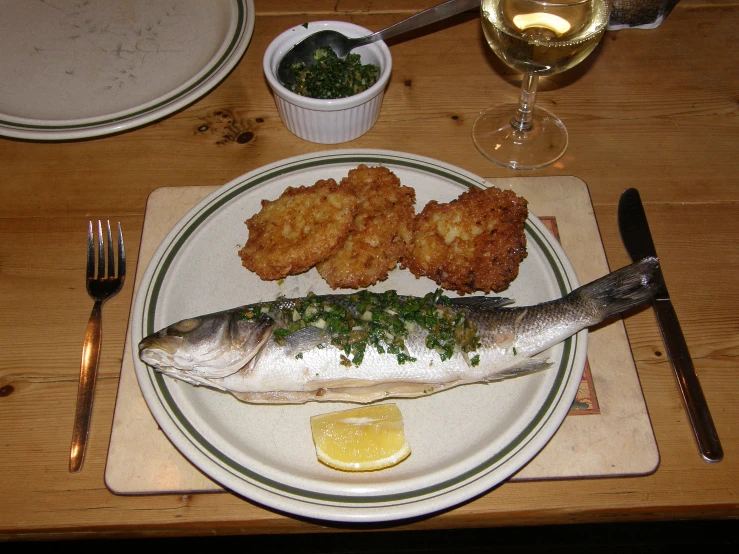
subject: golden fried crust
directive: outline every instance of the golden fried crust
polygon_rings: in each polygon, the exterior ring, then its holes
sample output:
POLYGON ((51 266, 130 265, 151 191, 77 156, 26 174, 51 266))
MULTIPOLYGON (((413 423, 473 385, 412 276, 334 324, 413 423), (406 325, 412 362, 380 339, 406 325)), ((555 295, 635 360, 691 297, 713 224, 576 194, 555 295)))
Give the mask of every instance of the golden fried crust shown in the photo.
POLYGON ((318 181, 314 186, 288 187, 276 201, 263 200, 261 211, 245 222, 250 232, 247 243, 239 252, 243 265, 264 280, 275 280, 304 272, 332 254, 343 242, 349 232, 356 207, 356 198, 351 192, 339 186, 333 179, 318 181))
POLYGON ((435 201, 429 202, 415 220, 413 243, 409 254, 402 263, 417 277, 427 276, 444 289, 453 290, 461 294, 477 291, 498 292, 505 290, 518 275, 519 265, 527 255, 524 225, 528 214, 527 201, 511 192, 492 187, 487 189, 469 189, 456 200, 448 204, 440 204, 435 201))
POLYGON ((357 197, 357 209, 350 232, 342 246, 326 260, 318 264, 317 270, 332 288, 355 288, 367 287, 387 278, 389 271, 396 267, 397 263, 405 253, 412 236, 414 216, 415 192, 411 187, 401 186, 399 178, 385 167, 370 167, 363 164, 351 170, 346 178, 342 179, 340 186, 357 197))

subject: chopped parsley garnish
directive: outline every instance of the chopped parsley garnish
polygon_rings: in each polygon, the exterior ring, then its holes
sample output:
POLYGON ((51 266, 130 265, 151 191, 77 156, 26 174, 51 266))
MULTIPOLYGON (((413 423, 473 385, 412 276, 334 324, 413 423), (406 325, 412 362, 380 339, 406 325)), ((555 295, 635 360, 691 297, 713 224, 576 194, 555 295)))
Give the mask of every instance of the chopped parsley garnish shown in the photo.
MULTIPOLYGON (((284 345, 291 334, 311 326, 319 329, 326 334, 326 342, 341 351, 341 364, 347 367, 361 365, 368 347, 374 348, 378 353, 394 355, 399 364, 416 361, 408 352, 405 342, 411 334, 419 328, 428 332, 425 341, 426 347, 437 351, 442 361, 450 359, 456 351, 468 353, 476 350, 480 345, 476 324, 468 318, 467 308, 453 306, 449 298, 444 296, 440 290, 421 298, 400 296, 392 290, 383 293, 359 292, 351 295, 322 297, 311 294, 304 298, 293 300, 280 300, 251 307, 244 314, 245 319, 255 313, 268 314, 276 320, 277 326, 273 334, 277 343, 284 345)), ((469 359, 472 366, 479 364, 479 354, 469 359)))
POLYGON ((288 87, 291 91, 303 96, 319 99, 335 99, 349 97, 364 91, 375 84, 379 76, 379 67, 372 64, 362 64, 359 54, 349 54, 346 59, 340 59, 331 48, 318 48, 313 55, 314 62, 309 66, 302 62, 295 64, 291 69, 296 82, 288 87))

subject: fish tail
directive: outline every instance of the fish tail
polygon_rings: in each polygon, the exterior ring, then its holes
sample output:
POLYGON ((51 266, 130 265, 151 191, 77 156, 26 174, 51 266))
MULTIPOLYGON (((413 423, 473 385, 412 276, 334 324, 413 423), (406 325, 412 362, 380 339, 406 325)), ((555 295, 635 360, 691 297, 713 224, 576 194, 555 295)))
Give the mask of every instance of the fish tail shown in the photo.
POLYGON ((648 257, 613 272, 581 287, 572 293, 593 303, 597 312, 596 316, 599 321, 605 320, 622 312, 651 300, 656 293, 661 283, 658 257, 648 257))

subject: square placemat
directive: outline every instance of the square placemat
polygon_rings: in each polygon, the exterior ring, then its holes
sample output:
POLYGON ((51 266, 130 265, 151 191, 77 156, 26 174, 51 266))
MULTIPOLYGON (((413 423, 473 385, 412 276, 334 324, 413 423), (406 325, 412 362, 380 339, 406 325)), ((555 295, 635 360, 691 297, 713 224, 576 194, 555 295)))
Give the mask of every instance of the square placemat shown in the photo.
MULTIPOLYGON (((588 334, 588 368, 575 403, 558 431, 542 451, 513 477, 511 481, 646 475, 655 471, 659 464, 659 454, 623 323, 619 319, 588 334)), ((224 490, 184 458, 158 427, 141 394, 134 369, 129 325, 126 339, 105 474, 106 486, 115 494, 146 494, 212 492, 224 490)), ((540 217, 557 235, 574 268, 581 283, 587 283, 609 272, 587 185, 577 177, 523 177, 488 180, 497 187, 511 189, 528 200, 530 211, 540 217)), ((194 205, 220 187, 163 187, 153 191, 148 199, 135 281, 134 300, 142 276, 154 252, 170 230, 194 205)))

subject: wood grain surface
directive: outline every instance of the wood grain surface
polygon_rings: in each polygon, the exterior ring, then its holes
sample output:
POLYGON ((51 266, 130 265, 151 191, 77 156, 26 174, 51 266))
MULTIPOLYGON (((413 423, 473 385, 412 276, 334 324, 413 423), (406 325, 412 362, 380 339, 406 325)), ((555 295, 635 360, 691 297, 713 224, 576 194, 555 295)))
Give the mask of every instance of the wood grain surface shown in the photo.
MULTIPOLYGON (((212 93, 168 118, 120 135, 56 144, 0 138, 0 470, 0 540, 324 532, 348 528, 284 516, 229 494, 118 497, 107 490, 103 479, 132 290, 129 285, 105 306, 101 360, 89 447, 83 471, 72 476, 67 468, 82 341, 92 303, 84 288, 86 223, 91 219, 121 221, 129 257, 129 273, 134 275, 146 201, 150 191, 163 186, 220 185, 259 166, 295 155, 329 149, 296 138, 282 125, 261 69, 262 55, 272 38, 288 27, 310 20, 342 19, 378 30, 436 2, 432 1, 256 0, 256 31, 241 63, 212 93)), ((570 133, 570 146, 562 160, 536 175, 574 175, 587 182, 611 269, 629 262, 617 231, 616 206, 622 190, 636 186, 641 194, 668 285, 726 453, 720 464, 705 464, 698 455, 652 310, 644 309, 624 320, 662 459, 658 471, 647 477, 505 484, 455 509, 392 528, 416 530, 599 522, 733 518, 739 517, 739 300, 736 285, 739 268, 739 52, 735 47, 739 5, 733 0, 682 0, 658 29, 609 32, 593 55, 575 69, 542 82, 538 101, 562 117, 570 133)), ((367 135, 339 147, 392 149, 435 158, 489 177, 513 177, 521 174, 494 166, 478 153, 469 137, 474 116, 490 104, 514 100, 521 77, 498 62, 485 44, 477 15, 469 12, 408 39, 399 37, 390 43, 394 67, 378 123, 367 135)))

